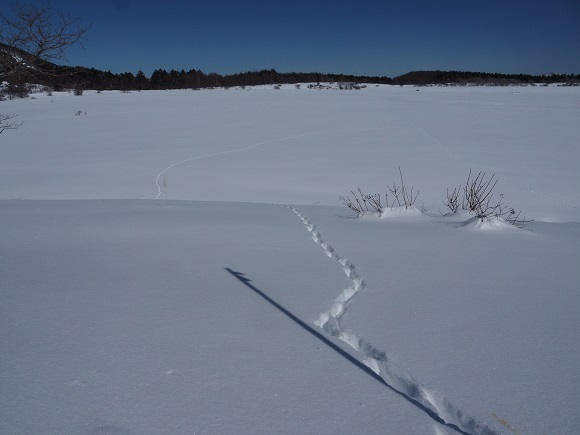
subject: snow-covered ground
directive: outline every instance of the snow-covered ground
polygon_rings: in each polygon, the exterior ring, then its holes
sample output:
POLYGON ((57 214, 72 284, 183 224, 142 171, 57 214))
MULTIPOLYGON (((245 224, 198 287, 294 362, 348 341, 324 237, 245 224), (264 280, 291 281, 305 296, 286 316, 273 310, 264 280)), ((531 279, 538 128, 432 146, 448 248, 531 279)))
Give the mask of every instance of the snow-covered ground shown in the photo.
POLYGON ((36 95, 33 99, 0 102, 0 113, 18 114, 23 126, 0 134, 0 433, 79 434, 236 433, 561 434, 580 433, 580 340, 580 271, 580 146, 580 89, 559 87, 441 88, 370 86, 359 91, 315 90, 291 86, 220 90, 36 95), (466 215, 443 216, 445 191, 464 183, 470 169, 497 175, 496 195, 534 221, 522 230, 505 225, 466 224, 466 215), (421 191, 417 203, 428 209, 426 213, 394 212, 357 219, 337 198, 356 188, 381 193, 398 178, 400 165, 407 184, 421 191))

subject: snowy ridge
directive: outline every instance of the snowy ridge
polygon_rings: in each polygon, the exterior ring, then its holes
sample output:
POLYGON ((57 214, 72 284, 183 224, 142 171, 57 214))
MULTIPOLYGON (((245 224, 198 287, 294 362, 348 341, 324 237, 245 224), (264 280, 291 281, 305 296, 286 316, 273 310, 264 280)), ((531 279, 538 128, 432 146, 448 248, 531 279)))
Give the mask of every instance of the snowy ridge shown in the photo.
POLYGON ((328 257, 339 264, 351 283, 349 287, 342 290, 328 311, 321 313, 314 323, 330 335, 346 343, 364 356, 363 362, 385 381, 388 385, 414 402, 430 411, 448 425, 468 434, 475 435, 494 435, 498 433, 473 418, 466 415, 440 394, 430 390, 416 381, 410 376, 403 372, 396 371, 388 359, 385 352, 375 347, 363 338, 341 327, 340 319, 357 293, 363 290, 366 285, 364 279, 355 272, 356 266, 348 260, 337 255, 333 247, 323 240, 321 235, 314 224, 303 214, 295 208, 290 207, 306 226, 315 243, 320 246, 328 257))

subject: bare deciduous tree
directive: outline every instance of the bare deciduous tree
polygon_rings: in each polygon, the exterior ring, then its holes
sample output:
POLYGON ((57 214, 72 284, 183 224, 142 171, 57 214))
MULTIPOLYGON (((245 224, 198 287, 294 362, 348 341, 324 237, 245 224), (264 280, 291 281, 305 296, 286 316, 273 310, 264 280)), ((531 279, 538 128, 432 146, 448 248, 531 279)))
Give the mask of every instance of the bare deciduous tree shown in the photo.
POLYGON ((81 43, 90 27, 81 25, 78 18, 68 15, 54 9, 47 3, 43 5, 28 4, 16 0, 11 6, 10 13, 0 12, 0 67, 0 78, 7 81, 14 86, 22 86, 30 76, 51 75, 50 68, 46 67, 47 63, 52 63, 59 60, 65 60, 64 54, 67 47, 81 43))

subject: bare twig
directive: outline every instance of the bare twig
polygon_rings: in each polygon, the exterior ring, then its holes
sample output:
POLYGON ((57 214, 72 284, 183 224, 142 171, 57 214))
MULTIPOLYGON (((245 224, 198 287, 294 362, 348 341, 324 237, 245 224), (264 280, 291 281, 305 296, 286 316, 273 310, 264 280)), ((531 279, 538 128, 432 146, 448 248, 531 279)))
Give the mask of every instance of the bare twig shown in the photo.
MULTIPOLYGON (((390 191, 393 196, 394 196, 398 206, 401 206, 401 201, 399 197, 400 193, 400 187, 395 184, 397 183, 393 183, 393 188, 387 186, 388 191, 390 191)), ((394 200, 391 204, 391 207, 394 207, 394 200)))
POLYGON ((13 119, 18 115, 6 115, 0 114, 0 134, 5 130, 16 129, 20 127, 23 123, 23 122, 18 123, 16 122, 8 122, 13 119))
POLYGON ((408 191, 403 179, 401 168, 399 167, 400 178, 401 182, 401 192, 403 200, 406 209, 407 208, 413 206, 420 192, 416 192, 415 196, 413 196, 413 187, 411 187, 410 191, 408 191))
POLYGON ((493 214, 494 211, 501 206, 501 199, 497 204, 492 204, 491 200, 493 196, 493 191, 497 183, 497 179, 494 179, 496 174, 493 174, 488 178, 486 173, 480 171, 474 179, 471 179, 471 169, 464 189, 464 208, 475 213, 478 217, 483 218, 493 214))
POLYGON ((443 201, 443 203, 451 212, 452 213, 456 213, 458 210, 460 206, 459 196, 461 192, 461 184, 458 188, 454 188, 452 192, 450 193, 448 188, 447 191, 446 196, 446 200, 443 201))
POLYGON ((359 215, 364 215, 365 211, 360 201, 357 197, 355 192, 351 191, 355 199, 353 203, 349 196, 341 196, 339 197, 340 199, 343 203, 345 205, 359 215))

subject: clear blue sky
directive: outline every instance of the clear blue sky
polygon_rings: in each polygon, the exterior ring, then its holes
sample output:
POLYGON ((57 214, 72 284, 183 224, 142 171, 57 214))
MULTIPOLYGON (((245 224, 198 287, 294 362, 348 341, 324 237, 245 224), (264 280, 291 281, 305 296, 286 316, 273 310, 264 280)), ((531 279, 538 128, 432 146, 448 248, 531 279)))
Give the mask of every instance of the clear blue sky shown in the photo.
POLYGON ((155 69, 200 69, 204 72, 230 73, 273 68, 281 72, 315 72, 396 76, 412 70, 461 70, 508 73, 580 73, 580 0, 429 0, 292 1, 176 0, 51 0, 52 7, 81 18, 84 23, 92 24, 84 49, 72 48, 67 51, 68 64, 93 67, 118 73, 144 71, 147 76, 155 69))

